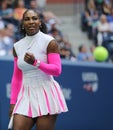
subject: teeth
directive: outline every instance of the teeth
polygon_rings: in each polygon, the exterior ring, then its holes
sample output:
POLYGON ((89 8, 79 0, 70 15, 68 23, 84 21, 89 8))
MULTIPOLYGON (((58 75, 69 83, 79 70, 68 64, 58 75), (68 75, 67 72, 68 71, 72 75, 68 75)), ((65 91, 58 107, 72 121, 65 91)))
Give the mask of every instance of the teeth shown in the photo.
POLYGON ((31 29, 35 29, 32 27, 28 28, 31 29))

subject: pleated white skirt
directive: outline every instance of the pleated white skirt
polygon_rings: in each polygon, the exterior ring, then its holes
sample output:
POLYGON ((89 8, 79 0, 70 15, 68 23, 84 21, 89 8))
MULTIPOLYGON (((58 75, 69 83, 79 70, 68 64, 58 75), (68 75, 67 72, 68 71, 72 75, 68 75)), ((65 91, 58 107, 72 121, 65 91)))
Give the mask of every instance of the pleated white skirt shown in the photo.
POLYGON ((41 116, 49 114, 58 114, 62 112, 67 112, 68 110, 65 99, 59 84, 52 78, 49 78, 45 80, 40 79, 42 78, 37 78, 39 79, 32 77, 34 78, 24 78, 23 84, 19 93, 18 97, 17 102, 14 109, 13 114, 17 113, 23 115, 34 118, 35 117, 41 116))

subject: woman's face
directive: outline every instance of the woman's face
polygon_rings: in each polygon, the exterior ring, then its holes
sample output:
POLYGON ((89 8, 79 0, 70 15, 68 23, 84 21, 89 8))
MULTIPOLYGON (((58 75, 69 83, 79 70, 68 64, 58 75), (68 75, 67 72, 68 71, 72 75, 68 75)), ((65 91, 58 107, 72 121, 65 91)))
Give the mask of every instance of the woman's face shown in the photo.
POLYGON ((27 34, 27 35, 31 36, 35 34, 39 31, 39 27, 41 24, 41 22, 37 13, 31 10, 30 10, 24 15, 23 20, 23 26, 27 34))

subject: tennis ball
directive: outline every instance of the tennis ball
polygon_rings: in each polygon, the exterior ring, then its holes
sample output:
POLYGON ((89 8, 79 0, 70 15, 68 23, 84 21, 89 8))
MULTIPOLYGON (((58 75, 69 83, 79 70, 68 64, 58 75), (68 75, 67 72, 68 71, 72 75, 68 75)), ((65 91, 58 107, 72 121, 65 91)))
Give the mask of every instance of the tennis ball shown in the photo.
POLYGON ((95 48, 93 53, 95 60, 99 62, 103 62, 107 59, 109 54, 107 49, 106 48, 102 46, 99 46, 95 48))

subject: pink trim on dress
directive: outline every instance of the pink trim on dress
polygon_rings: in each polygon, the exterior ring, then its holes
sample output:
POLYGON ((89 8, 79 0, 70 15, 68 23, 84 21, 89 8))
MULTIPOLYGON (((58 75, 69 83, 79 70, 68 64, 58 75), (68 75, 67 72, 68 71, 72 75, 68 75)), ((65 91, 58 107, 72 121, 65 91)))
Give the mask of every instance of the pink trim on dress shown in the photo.
POLYGON ((24 86, 22 89, 22 95, 18 102, 17 103, 14 109, 14 112, 12 113, 15 113, 23 97, 24 93, 24 86))
MULTIPOLYGON (((32 112, 30 102, 29 103, 28 116, 31 117, 32 117, 32 112)), ((28 95, 30 98, 30 92, 28 87, 28 95)))
POLYGON ((47 94, 45 90, 44 91, 45 97, 48 110, 49 113, 51 113, 50 106, 47 94))
POLYGON ((32 113, 31 106, 29 103, 28 115, 30 117, 32 117, 32 113))
POLYGON ((39 114, 39 116, 42 116, 40 108, 40 106, 38 106, 39 114))
POLYGON ((51 87, 51 91, 54 98, 55 98, 55 95, 52 88, 51 87))
POLYGON ((58 97, 60 104, 63 110, 65 110, 63 102, 58 89, 56 85, 54 84, 58 97))

